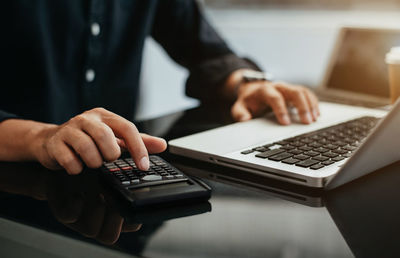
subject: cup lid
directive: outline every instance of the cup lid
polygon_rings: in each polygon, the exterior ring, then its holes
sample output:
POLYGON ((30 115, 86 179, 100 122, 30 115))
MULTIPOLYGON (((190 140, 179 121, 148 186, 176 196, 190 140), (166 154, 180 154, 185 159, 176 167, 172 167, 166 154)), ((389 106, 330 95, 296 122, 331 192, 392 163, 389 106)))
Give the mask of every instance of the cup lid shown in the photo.
POLYGON ((396 47, 392 47, 389 53, 386 54, 386 63, 389 64, 400 64, 400 46, 396 47))

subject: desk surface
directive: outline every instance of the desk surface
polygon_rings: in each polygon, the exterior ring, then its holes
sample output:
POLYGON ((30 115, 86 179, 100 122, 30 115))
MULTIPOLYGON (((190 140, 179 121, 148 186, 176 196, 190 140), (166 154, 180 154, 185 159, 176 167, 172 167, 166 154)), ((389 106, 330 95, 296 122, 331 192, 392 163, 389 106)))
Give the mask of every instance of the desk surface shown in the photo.
MULTIPOLYGON (((400 225, 400 209, 397 204, 400 193, 400 163, 392 165, 330 192, 309 189, 254 176, 245 176, 239 171, 187 159, 165 155, 166 159, 188 174, 200 177, 212 187, 213 193, 210 202, 177 207, 173 210, 158 209, 148 213, 133 212, 117 202, 112 192, 101 183, 96 172, 86 171, 78 176, 68 176, 62 172, 49 171, 34 163, 0 163, 0 257, 129 257, 133 256, 146 257, 356 257, 398 257, 398 248, 400 225)), ((220 119, 203 110, 199 109, 140 123, 141 130, 171 138, 217 126, 220 119)))

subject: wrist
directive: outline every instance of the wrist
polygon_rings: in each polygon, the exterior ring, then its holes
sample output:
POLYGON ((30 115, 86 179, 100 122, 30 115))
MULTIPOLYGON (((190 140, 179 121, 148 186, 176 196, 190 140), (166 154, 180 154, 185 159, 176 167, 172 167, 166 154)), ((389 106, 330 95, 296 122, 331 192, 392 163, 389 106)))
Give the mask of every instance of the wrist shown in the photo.
POLYGON ((273 79, 273 75, 267 72, 263 72, 254 70, 246 69, 239 69, 231 74, 228 78, 226 82, 225 88, 228 93, 227 95, 233 100, 237 99, 238 95, 239 89, 242 85, 246 85, 249 83, 259 81, 272 81, 273 79))
POLYGON ((246 69, 240 69, 235 71, 230 74, 225 82, 225 85, 223 95, 225 98, 226 99, 230 101, 235 101, 237 97, 237 90, 239 87, 243 82, 243 74, 246 69))
POLYGON ((52 124, 40 123, 36 123, 36 125, 31 128, 27 134, 27 138, 25 141, 27 144, 28 153, 30 154, 30 159, 34 160, 42 162, 42 161, 47 159, 48 153, 47 155, 46 144, 47 140, 52 131, 53 131, 59 126, 52 124))

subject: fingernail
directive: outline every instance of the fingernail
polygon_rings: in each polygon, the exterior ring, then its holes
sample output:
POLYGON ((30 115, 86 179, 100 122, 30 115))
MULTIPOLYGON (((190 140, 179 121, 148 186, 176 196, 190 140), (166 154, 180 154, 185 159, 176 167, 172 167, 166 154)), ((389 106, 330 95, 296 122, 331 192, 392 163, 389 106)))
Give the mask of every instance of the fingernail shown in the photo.
POLYGON ((251 117, 249 115, 245 114, 246 115, 242 115, 239 119, 239 121, 246 121, 250 119, 251 117))
POLYGON ((290 119, 288 115, 283 115, 282 120, 282 122, 286 125, 290 124, 291 120, 290 122, 290 119))
POLYGON ((318 117, 318 113, 315 109, 312 111, 313 113, 315 121, 318 117))
POLYGON ((146 171, 149 169, 149 158, 148 160, 147 156, 143 156, 145 157, 142 157, 139 163, 140 163, 140 166, 141 170, 146 171))
POLYGON ((311 123, 312 121, 311 115, 308 111, 305 116, 306 120, 307 123, 311 123))

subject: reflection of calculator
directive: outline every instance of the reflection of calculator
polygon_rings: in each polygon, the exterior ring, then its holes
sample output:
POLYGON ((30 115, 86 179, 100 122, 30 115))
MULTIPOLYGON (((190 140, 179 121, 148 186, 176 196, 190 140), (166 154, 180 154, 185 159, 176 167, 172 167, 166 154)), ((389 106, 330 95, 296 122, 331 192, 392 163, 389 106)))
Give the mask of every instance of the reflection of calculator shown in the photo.
POLYGON ((158 156, 150 155, 150 168, 147 172, 139 170, 131 158, 122 158, 112 162, 105 162, 101 169, 107 180, 112 182, 112 186, 118 190, 122 195, 136 207, 143 207, 151 205, 164 205, 179 202, 198 200, 206 200, 210 198, 211 190, 207 185, 200 181, 190 178, 158 156))

